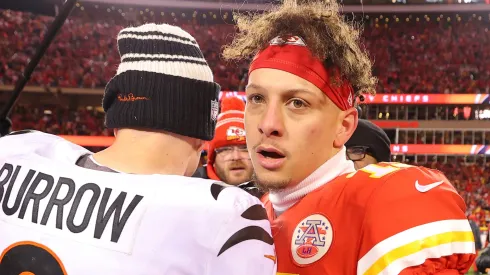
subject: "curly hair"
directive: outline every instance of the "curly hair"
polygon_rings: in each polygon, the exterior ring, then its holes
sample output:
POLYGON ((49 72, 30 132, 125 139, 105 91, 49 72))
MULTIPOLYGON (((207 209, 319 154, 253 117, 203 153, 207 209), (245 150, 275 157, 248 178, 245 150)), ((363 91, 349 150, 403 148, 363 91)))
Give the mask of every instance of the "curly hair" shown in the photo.
POLYGON ((223 57, 228 60, 237 60, 250 59, 267 46, 274 37, 286 35, 296 35, 302 37, 305 41, 312 53, 326 64, 326 68, 339 70, 342 77, 349 81, 355 91, 356 96, 367 93, 374 95, 377 80, 372 74, 372 63, 367 54, 360 46, 360 28, 354 23, 346 22, 339 12, 339 5, 333 0, 284 0, 283 4, 268 12, 242 14, 234 13, 238 31, 232 43, 224 47, 223 57))

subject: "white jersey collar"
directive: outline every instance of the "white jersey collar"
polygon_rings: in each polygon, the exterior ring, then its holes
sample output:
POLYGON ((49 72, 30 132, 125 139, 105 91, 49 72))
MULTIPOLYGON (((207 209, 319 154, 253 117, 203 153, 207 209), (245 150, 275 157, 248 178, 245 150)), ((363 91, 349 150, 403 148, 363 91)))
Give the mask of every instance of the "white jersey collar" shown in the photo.
POLYGON ((272 204, 275 211, 280 213, 283 212, 293 205, 306 195, 341 175, 348 173, 355 172, 354 162, 346 159, 346 150, 344 146, 338 153, 322 165, 296 186, 282 190, 272 191, 269 194, 269 200, 272 204))

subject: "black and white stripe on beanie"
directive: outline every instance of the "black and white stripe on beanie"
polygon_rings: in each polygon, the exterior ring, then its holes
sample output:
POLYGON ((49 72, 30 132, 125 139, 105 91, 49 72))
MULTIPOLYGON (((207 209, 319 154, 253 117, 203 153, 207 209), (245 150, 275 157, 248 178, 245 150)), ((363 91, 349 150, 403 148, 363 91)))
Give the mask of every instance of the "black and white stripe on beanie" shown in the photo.
POLYGON ((188 33, 176 26, 166 25, 147 24, 140 27, 132 27, 124 29, 118 34, 118 43, 121 56, 121 63, 118 69, 117 74, 130 70, 144 71, 177 76, 204 81, 213 82, 213 74, 200 49, 195 39, 188 33), (150 40, 155 41, 152 44, 153 48, 143 47, 133 47, 138 42, 150 40))
POLYGON ((116 75, 109 83, 106 88, 103 105, 107 113, 106 120, 107 127, 113 128, 132 127, 142 127, 165 130, 175 133, 207 140, 213 139, 217 115, 219 86, 213 80, 213 74, 201 51, 197 42, 191 35, 178 27, 165 24, 147 24, 137 27, 131 27, 122 29, 118 35, 118 48, 121 59, 116 75))

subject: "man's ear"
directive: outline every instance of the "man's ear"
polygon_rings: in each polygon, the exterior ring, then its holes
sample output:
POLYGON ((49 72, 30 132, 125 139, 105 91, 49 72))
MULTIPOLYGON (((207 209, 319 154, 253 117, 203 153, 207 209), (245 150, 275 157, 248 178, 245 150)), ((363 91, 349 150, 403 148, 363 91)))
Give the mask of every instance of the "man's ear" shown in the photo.
POLYGON ((336 148, 340 148, 345 145, 345 144, 350 138, 354 132, 357 127, 358 121, 358 113, 357 109, 353 107, 340 113, 339 118, 340 122, 336 137, 334 140, 333 146, 336 148))

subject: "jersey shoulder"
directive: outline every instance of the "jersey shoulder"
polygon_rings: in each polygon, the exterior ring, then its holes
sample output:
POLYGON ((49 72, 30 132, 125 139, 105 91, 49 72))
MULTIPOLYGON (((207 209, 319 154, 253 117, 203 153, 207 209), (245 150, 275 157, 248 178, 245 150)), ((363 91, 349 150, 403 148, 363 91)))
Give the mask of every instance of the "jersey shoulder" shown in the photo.
MULTIPOLYGON (((225 183, 213 180, 192 177, 178 176, 157 176, 157 181, 168 182, 172 182, 172 188, 176 191, 173 193, 180 193, 185 195, 185 201, 193 202, 196 205, 200 205, 209 209, 213 209, 213 215, 219 218, 232 218, 236 216, 240 216, 248 210, 252 212, 253 209, 260 210, 263 206, 259 199, 240 188, 236 186, 229 185, 225 183)), ((167 189, 163 186, 159 186, 162 192, 167 189)))
POLYGON ((353 173, 341 176, 340 181, 345 181, 344 190, 350 198, 361 203, 367 203, 375 197, 384 197, 386 201, 416 200, 419 196, 429 197, 438 200, 451 200, 461 206, 459 207, 464 207, 464 203, 456 190, 445 176, 440 171, 427 168, 398 163, 380 163, 367 166, 353 173))
POLYGON ((408 166, 404 164, 388 163, 375 166, 368 166, 366 171, 357 171, 368 174, 370 181, 360 182, 368 186, 369 196, 364 197, 363 239, 360 248, 361 257, 358 263, 358 274, 426 274, 425 270, 453 270, 459 274, 464 274, 463 269, 470 264, 474 250, 473 235, 465 215, 466 208, 464 202, 449 181, 441 172, 423 167, 408 166), (393 260, 394 255, 399 255, 396 261, 393 260), (456 257, 450 255, 461 255, 456 257))
POLYGON ((345 175, 345 179, 347 180, 349 185, 353 185, 356 187, 359 185, 373 189, 378 189, 381 185, 385 188, 393 187, 395 190, 406 186, 423 193, 436 186, 429 184, 437 183, 437 185, 443 185, 454 189, 447 178, 440 171, 419 166, 415 166, 394 162, 383 162, 381 163, 369 165, 352 173, 345 175), (422 187, 426 185, 430 187, 422 187))
POLYGON ((273 240, 265 208, 259 199, 238 187, 215 181, 196 178, 189 178, 195 190, 194 192, 190 190, 186 194, 188 201, 184 203, 183 207, 189 209, 188 204, 193 204, 192 212, 189 216, 199 216, 199 220, 205 220, 200 228, 195 229, 198 235, 204 236, 213 242, 213 249, 217 258, 223 257, 221 255, 226 254, 226 258, 235 255, 235 257, 255 255, 261 251, 266 251, 266 254, 273 254, 273 240), (204 199, 200 199, 195 195, 204 197, 204 199), (245 249, 250 251, 245 252, 239 249, 245 249), (195 203, 200 200, 202 203, 195 203))
POLYGON ((50 159, 54 161, 73 163, 82 155, 91 153, 90 151, 59 136, 33 130, 23 130, 21 131, 13 132, 6 136, 0 138, 0 157, 5 157, 19 155, 37 155, 41 157, 50 159))
POLYGON ((224 207, 226 211, 233 211, 229 214, 238 215, 244 217, 246 216, 248 219, 257 220, 266 218, 266 213, 262 203, 257 197, 243 189, 239 187, 226 184, 222 182, 212 182, 209 188, 211 195, 218 205, 224 207))

